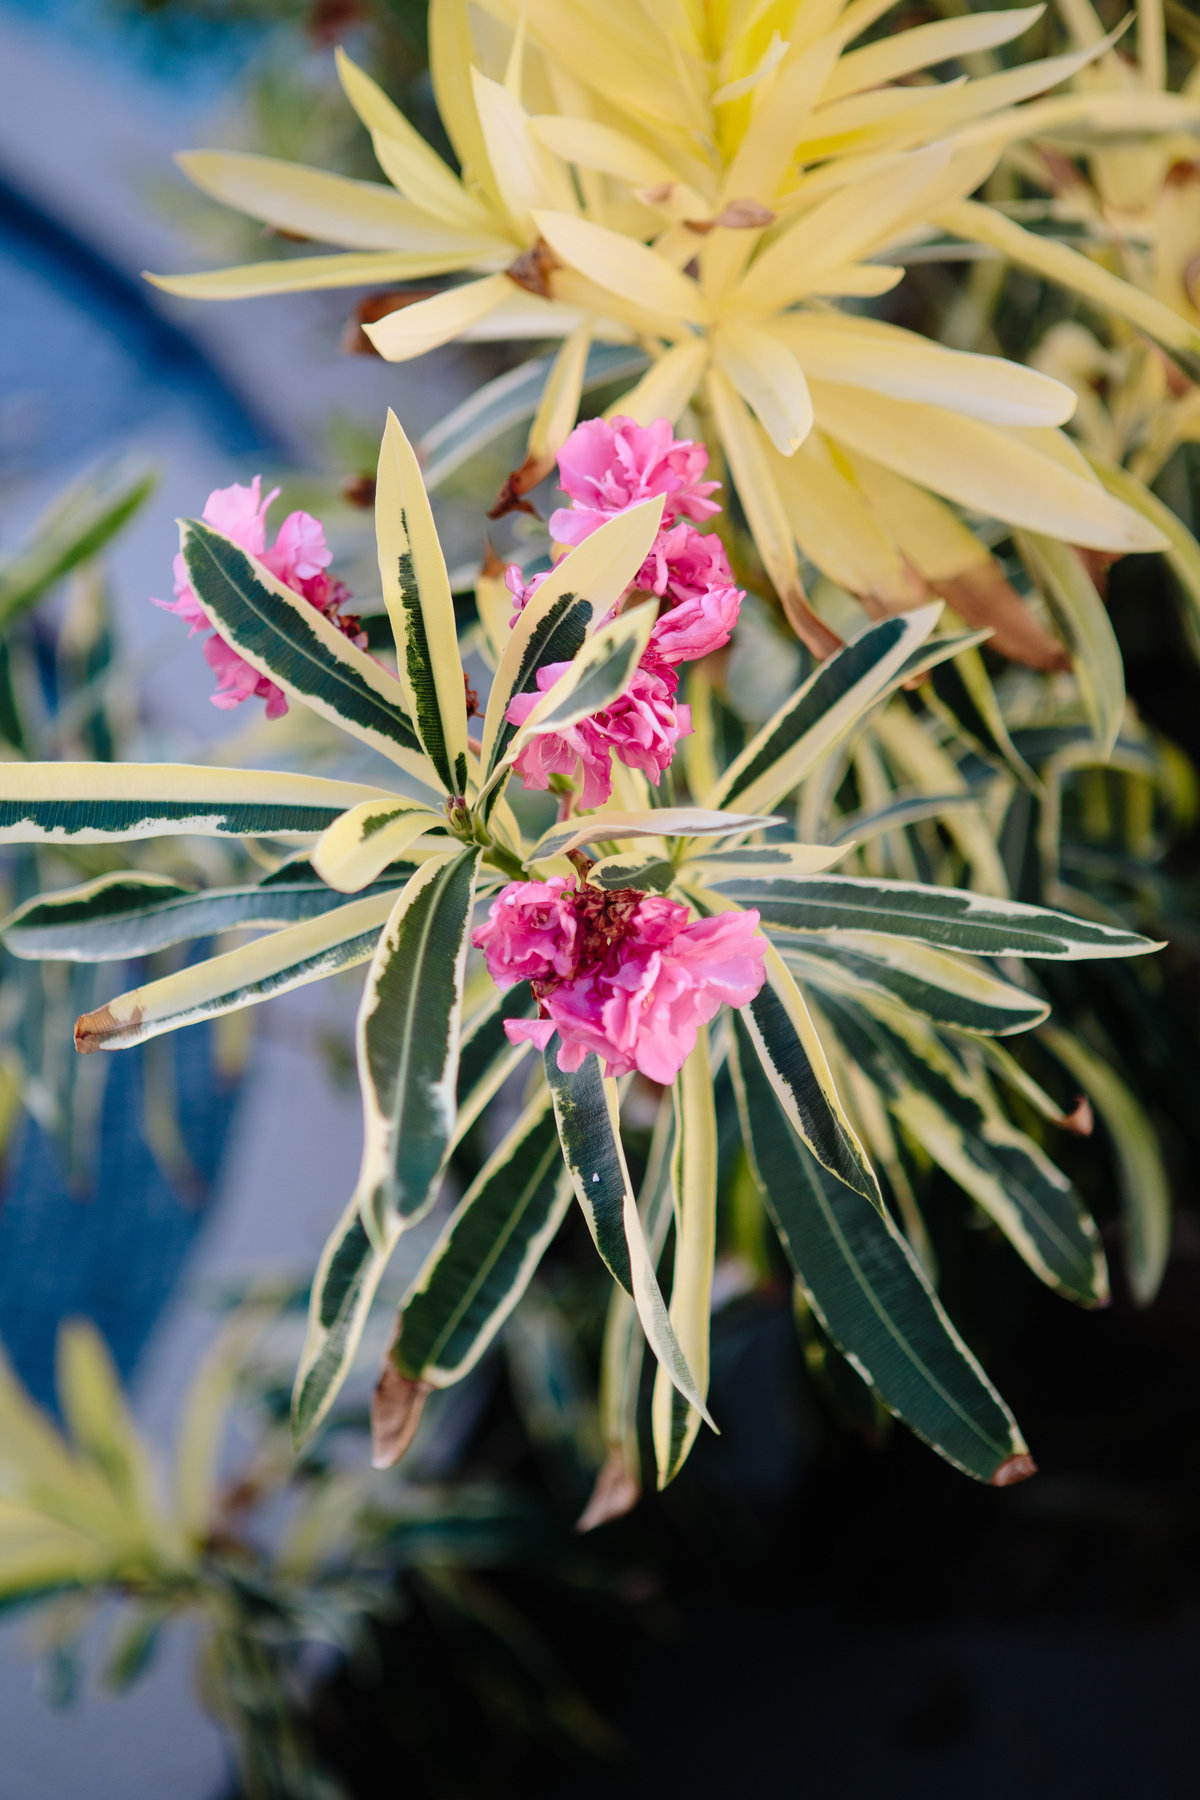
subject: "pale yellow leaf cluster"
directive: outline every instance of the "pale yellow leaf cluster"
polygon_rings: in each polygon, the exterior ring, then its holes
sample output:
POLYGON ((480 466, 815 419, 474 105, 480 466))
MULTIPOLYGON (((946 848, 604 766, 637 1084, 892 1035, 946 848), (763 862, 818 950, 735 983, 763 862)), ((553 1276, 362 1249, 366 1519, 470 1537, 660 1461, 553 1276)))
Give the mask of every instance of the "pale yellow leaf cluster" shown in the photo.
MULTIPOLYGON (((909 608, 938 593, 968 614, 990 608, 1004 584, 957 508, 1113 555, 1163 547, 1155 525, 1106 489, 1060 431, 1076 405, 1072 383, 989 356, 954 351, 839 305, 881 295, 903 278, 906 250, 940 232, 986 241, 993 224, 1010 230, 1004 253, 1036 264, 1041 240, 970 199, 1050 88, 1112 63, 1111 39, 1086 35, 1058 57, 1020 62, 974 79, 930 73, 1020 39, 1042 9, 1008 7, 862 39, 891 9, 886 0, 613 0, 603 8, 578 0, 430 0, 431 71, 436 102, 461 169, 455 174, 362 72, 341 56, 340 75, 391 185, 355 182, 259 158, 203 153, 184 162, 205 189, 270 223, 337 246, 332 256, 163 282, 175 293, 231 296, 305 286, 465 275, 364 327, 381 356, 403 362, 460 338, 558 337, 564 342, 530 441, 529 470, 542 470, 578 405, 590 339, 635 341, 651 366, 613 408, 642 422, 695 409, 736 486, 762 561, 797 631, 822 655, 839 641, 806 604, 801 570, 810 563, 878 612, 909 608)), ((1200 335, 1160 300, 1113 278, 1108 299, 1174 348, 1200 335)), ((1010 635, 1009 652, 1044 668, 1062 661, 1062 646, 1025 616, 1010 635)), ((1088 259, 1063 248, 1056 277, 1080 287, 1095 271, 1088 259)))

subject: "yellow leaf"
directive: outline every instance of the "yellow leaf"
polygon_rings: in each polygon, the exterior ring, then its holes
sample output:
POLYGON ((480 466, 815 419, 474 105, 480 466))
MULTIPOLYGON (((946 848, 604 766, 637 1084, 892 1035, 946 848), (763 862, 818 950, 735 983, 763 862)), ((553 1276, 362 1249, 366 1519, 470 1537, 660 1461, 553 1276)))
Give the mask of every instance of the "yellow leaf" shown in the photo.
POLYGON ((1079 294, 1145 332, 1166 348, 1200 354, 1200 330, 1157 300, 1115 276, 1065 244, 1052 242, 1029 231, 985 206, 966 199, 942 211, 937 221, 947 230, 970 241, 987 244, 1018 263, 1079 294))
POLYGON ((811 382, 818 423, 829 436, 938 493, 982 513, 1090 547, 1124 552, 1160 548, 1158 536, 1139 516, 1107 495, 1097 480, 1086 480, 1046 451, 1023 440, 1020 428, 1000 428, 934 406, 905 401, 823 381, 811 382))
POLYGON ((477 112, 495 182, 505 208, 517 232, 525 237, 531 233, 533 213, 541 208, 570 213, 574 211, 574 195, 567 173, 530 130, 529 117, 519 102, 502 84, 491 81, 473 67, 471 73, 477 112))
POLYGON ((494 274, 450 289, 429 299, 417 302, 385 317, 376 323, 362 326, 364 331, 383 359, 395 362, 410 360, 453 340, 470 327, 479 324, 511 295, 513 285, 506 275, 494 274))
POLYGON ((820 379, 869 389, 901 399, 931 403, 998 424, 1060 425, 1072 416, 1076 397, 1070 388, 1048 376, 1003 359, 948 349, 911 332, 881 322, 836 315, 799 314, 777 321, 771 329, 789 346, 807 373, 820 379))
POLYGON ((601 287, 622 297, 631 295, 642 310, 662 315, 670 322, 702 323, 707 310, 698 284, 646 246, 592 222, 558 212, 538 211, 534 224, 556 255, 601 287))
POLYGON ((715 361, 759 419, 778 451, 785 457, 794 453, 806 439, 813 423, 813 407, 802 365, 779 334, 732 322, 721 327, 715 338, 715 361))
POLYGON ((175 160, 194 183, 211 196, 277 228, 353 250, 386 250, 455 255, 467 247, 481 254, 494 244, 494 236, 475 230, 467 237, 383 184, 350 179, 260 155, 237 152, 203 151, 179 154, 175 160))
POLYGON ((656 360, 644 376, 608 409, 608 416, 625 415, 644 426, 661 417, 676 421, 691 399, 702 378, 709 359, 709 346, 706 339, 696 335, 674 345, 656 360))
POLYGON ((818 279, 830 270, 869 254, 894 229, 895 221, 949 162, 949 147, 937 144, 930 149, 895 159, 880 174, 857 185, 852 206, 842 194, 830 195, 784 230, 754 261, 736 289, 736 305, 747 310, 772 312, 789 305, 814 288, 818 279))
POLYGON ((400 251, 337 254, 277 260, 185 275, 157 275, 144 270, 144 278, 161 290, 185 299, 230 300, 295 292, 380 285, 455 272, 472 267, 482 260, 477 249, 465 248, 457 252, 432 254, 400 251))
POLYGON ((829 100, 892 82, 905 75, 965 55, 1005 44, 1026 32, 1046 10, 1042 4, 1002 12, 985 12, 962 18, 946 19, 895 33, 842 56, 825 87, 824 96, 829 100))

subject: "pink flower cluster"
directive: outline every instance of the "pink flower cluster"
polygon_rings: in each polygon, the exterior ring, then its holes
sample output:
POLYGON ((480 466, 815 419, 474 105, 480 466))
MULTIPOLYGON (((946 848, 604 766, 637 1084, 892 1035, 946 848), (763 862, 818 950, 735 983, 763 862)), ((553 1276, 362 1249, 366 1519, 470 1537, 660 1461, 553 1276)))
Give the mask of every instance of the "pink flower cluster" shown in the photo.
MULTIPOLYGON (((203 520, 259 560, 282 583, 299 594, 334 623, 358 647, 365 648, 367 640, 356 617, 339 613, 350 596, 344 584, 329 577, 327 570, 332 558, 321 522, 304 511, 291 512, 281 525, 271 548, 266 547, 266 512, 280 492, 278 488, 261 498, 261 476, 256 476, 249 487, 236 485, 211 492, 202 514, 203 520)), ((230 710, 256 694, 265 701, 268 720, 282 716, 288 710, 286 697, 276 684, 253 668, 216 631, 204 644, 204 656, 217 678, 217 692, 210 697, 216 707, 230 710)), ((179 553, 173 563, 175 603, 155 599, 152 603, 186 620, 191 636, 213 628, 189 581, 184 557, 179 553)))
MULTIPOLYGON (((586 422, 575 428, 559 454, 560 485, 573 503, 552 513, 549 528, 556 543, 575 546, 615 515, 650 497, 665 496, 662 526, 629 591, 660 607, 648 646, 629 689, 611 707, 580 722, 567 733, 540 738, 522 753, 515 766, 529 788, 547 788, 551 773, 582 777, 581 802, 586 808, 601 804, 611 795, 611 756, 643 771, 655 786, 671 761, 678 739, 691 731, 690 708, 676 701, 679 665, 704 656, 728 643, 744 594, 735 586, 721 539, 697 530, 695 523, 721 510, 710 496, 719 483, 701 480, 709 458, 702 443, 675 439, 670 422, 662 418, 646 428, 620 417, 586 422)), ((527 585, 515 564, 506 573, 518 614, 545 577, 535 575, 527 585)), ((525 693, 513 700, 505 717, 523 725, 539 696, 525 693)), ((544 693, 568 666, 555 663, 538 672, 538 687, 544 693)))
POLYGON ((606 1060, 606 1074, 619 1076, 637 1070, 656 1082, 670 1084, 694 1047, 699 1027, 714 1018, 721 1004, 743 1006, 756 996, 764 980, 764 944, 756 934, 760 915, 752 910, 690 921, 687 908, 677 901, 631 889, 603 890, 556 876, 547 881, 510 883, 493 902, 487 922, 473 933, 473 944, 484 952, 491 976, 502 990, 529 979, 540 1007, 537 1020, 507 1020, 504 1027, 511 1042, 530 1040, 541 1050, 559 1032, 558 1067, 573 1072, 592 1051, 606 1060))

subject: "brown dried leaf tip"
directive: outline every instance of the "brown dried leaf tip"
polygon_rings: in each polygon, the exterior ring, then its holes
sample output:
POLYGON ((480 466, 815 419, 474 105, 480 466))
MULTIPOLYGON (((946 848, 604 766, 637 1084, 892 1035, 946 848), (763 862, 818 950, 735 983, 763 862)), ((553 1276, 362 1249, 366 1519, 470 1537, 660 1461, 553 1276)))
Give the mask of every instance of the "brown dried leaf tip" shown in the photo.
POLYGON ((639 1482, 627 1464, 622 1450, 618 1447, 612 1449, 598 1474, 591 1496, 575 1527, 578 1533, 585 1533, 625 1515, 638 1503, 641 1491, 639 1482))
POLYGON ((118 1020, 113 1014, 110 1005, 106 1004, 96 1011, 81 1016, 77 1019, 74 1031, 75 1049, 81 1054, 90 1054, 106 1048, 114 1041, 120 1043, 136 1030, 142 1019, 142 1009, 135 1006, 127 1019, 118 1020))
POLYGON ((1031 1477, 1038 1472, 1033 1458, 1026 1452, 1013 1455, 1000 1465, 991 1479, 991 1485, 1002 1488, 1014 1485, 1031 1477))
POLYGON ((442 290, 434 288, 380 290, 366 295, 357 303, 344 328, 340 346, 343 353, 374 356, 379 354, 362 329, 364 325, 377 323, 385 317, 406 307, 433 297, 442 290))
POLYGON ((372 1467, 385 1470, 395 1464, 410 1446, 418 1428, 427 1397, 433 1390, 429 1382, 404 1377, 389 1353, 384 1360, 372 1399, 370 1413, 372 1448, 372 1467))
POLYGON ((505 272, 518 286, 542 298, 551 298, 550 276, 563 266, 546 241, 540 236, 529 249, 523 252, 510 264, 505 272))

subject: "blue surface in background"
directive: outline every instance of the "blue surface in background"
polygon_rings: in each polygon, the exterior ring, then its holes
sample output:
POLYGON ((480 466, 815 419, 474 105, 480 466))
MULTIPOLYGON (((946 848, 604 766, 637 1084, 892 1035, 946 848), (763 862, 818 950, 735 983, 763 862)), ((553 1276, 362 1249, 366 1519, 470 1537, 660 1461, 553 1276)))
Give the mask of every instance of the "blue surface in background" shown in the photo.
MULTIPOLYGON (((18 1373, 39 1403, 54 1406, 54 1355, 59 1320, 82 1315, 92 1320, 106 1339, 123 1377, 128 1379, 151 1330, 177 1284, 205 1214, 205 1201, 177 1192, 159 1168, 141 1132, 143 1085, 141 1051, 114 1052, 102 1104, 95 1192, 80 1198, 69 1189, 60 1149, 29 1120, 19 1134, 0 1201, 0 1338, 18 1373)), ((182 1136, 207 1193, 213 1190, 239 1092, 218 1079, 211 1062, 211 1027, 200 1025, 176 1033, 172 1040, 182 1136)))
POLYGON ((158 314, 146 285, 129 278, 0 179, 0 477, 72 467, 160 417, 187 414, 192 427, 233 457, 280 451, 277 436, 224 382, 194 341, 158 314))

